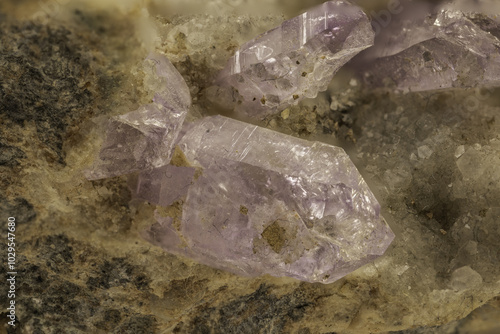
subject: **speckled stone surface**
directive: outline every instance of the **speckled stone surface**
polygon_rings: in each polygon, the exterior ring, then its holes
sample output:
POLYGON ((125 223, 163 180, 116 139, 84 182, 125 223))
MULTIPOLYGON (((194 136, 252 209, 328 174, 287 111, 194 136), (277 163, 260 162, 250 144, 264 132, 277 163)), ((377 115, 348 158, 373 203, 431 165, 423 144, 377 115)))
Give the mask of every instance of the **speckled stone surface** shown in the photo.
MULTIPOLYGON (((399 95, 391 92, 375 93, 366 90, 347 73, 339 73, 326 94, 302 102, 258 124, 303 138, 323 141, 344 147, 381 203, 382 213, 397 236, 385 256, 332 284, 310 284, 291 279, 269 277, 243 278, 171 255, 141 239, 140 232, 154 221, 154 204, 131 202, 131 194, 124 177, 88 182, 81 171, 90 164, 103 139, 89 121, 96 116, 115 116, 137 108, 153 99, 140 64, 152 47, 164 51, 187 82, 194 102, 187 119, 218 112, 218 107, 206 90, 212 78, 241 43, 279 24, 284 19, 275 9, 285 5, 282 1, 270 2, 274 9, 263 6, 246 13, 248 3, 210 1, 198 6, 196 14, 172 15, 171 2, 149 1, 146 8, 156 16, 148 17, 137 2, 96 2, 50 6, 48 18, 39 15, 39 1, 1 1, 0 6, 0 186, 1 255, 5 252, 6 217, 16 217, 18 283, 16 298, 17 329, 8 328, 4 302, 8 286, 0 284, 0 333, 381 333, 474 332, 475 328, 495 331, 500 291, 499 215, 500 183, 498 166, 500 129, 498 89, 457 90, 399 95)), ((292 17, 304 9, 302 3, 287 6, 286 16, 292 17)), ((385 4, 371 5, 370 10, 385 10, 385 4)), ((178 205, 167 208, 174 217, 179 211, 178 205)), ((0 276, 5 278, 7 267, 1 263, 0 276)))

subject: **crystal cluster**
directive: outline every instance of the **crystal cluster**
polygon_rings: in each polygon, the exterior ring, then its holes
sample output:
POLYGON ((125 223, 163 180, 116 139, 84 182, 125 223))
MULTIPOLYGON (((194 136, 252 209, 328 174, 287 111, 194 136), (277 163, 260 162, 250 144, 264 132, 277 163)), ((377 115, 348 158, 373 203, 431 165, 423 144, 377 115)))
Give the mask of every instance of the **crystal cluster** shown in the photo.
POLYGON ((494 17, 481 14, 464 12, 456 8, 456 3, 433 9, 433 15, 422 10, 415 15, 402 19, 384 32, 380 43, 376 42, 375 47, 367 52, 372 56, 372 60, 364 64, 367 69, 365 78, 368 83, 377 87, 389 85, 403 91, 421 91, 457 87, 496 86, 500 85, 500 21, 494 17))
POLYGON ((159 167, 169 163, 174 142, 178 135, 191 103, 189 90, 184 80, 167 58, 158 54, 150 54, 145 61, 145 68, 154 67, 153 79, 156 88, 153 103, 142 106, 138 109, 123 115, 117 116, 108 121, 106 125, 106 137, 99 155, 90 169, 85 172, 87 179, 98 179, 120 175, 151 168, 159 167))
POLYGON ((255 276, 266 273, 275 276, 287 276, 310 282, 330 283, 383 254, 393 239, 394 235, 381 216, 379 204, 346 153, 340 148, 317 142, 311 142, 220 116, 203 118, 189 128, 178 142, 176 160, 184 162, 140 174, 136 189, 137 195, 159 205, 182 204, 182 213, 160 209, 156 211, 157 222, 146 234, 146 239, 170 252, 193 258, 202 263, 242 275, 255 276))
MULTIPOLYGON (((202 263, 246 276, 270 275, 291 277, 310 282, 331 283, 383 254, 394 238, 393 233, 380 215, 380 205, 345 152, 340 148, 317 142, 311 142, 220 116, 205 117, 193 123, 183 124, 191 103, 188 87, 171 63, 162 55, 150 55, 146 65, 155 69, 152 82, 155 93, 153 102, 125 115, 115 117, 108 122, 105 142, 92 168, 87 171, 87 178, 95 179, 137 172, 130 180, 133 196, 156 204, 155 218, 157 222, 143 233, 146 239, 170 252, 192 258, 202 263)), ((345 1, 329 1, 289 21, 246 44, 236 53, 218 79, 221 86, 232 87, 241 97, 239 108, 252 116, 261 116, 289 105, 304 97, 312 97, 326 88, 334 73, 356 54, 372 44, 374 35, 366 15, 357 7, 345 1)))
POLYGON ((345 1, 329 1, 313 8, 299 16, 286 21, 281 25, 244 44, 233 56, 219 75, 215 84, 235 92, 223 95, 236 99, 236 110, 251 117, 262 117, 282 109, 306 97, 311 98, 316 96, 318 92, 326 90, 335 72, 355 55, 373 44, 374 33, 367 17, 360 8, 345 1))

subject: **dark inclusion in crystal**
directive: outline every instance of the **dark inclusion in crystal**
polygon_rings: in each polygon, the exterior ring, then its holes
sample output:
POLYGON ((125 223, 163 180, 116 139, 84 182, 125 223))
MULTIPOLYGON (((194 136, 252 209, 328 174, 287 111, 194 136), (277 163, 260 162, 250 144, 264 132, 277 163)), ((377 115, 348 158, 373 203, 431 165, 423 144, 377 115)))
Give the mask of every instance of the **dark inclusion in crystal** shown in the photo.
MULTIPOLYGON (((291 277, 310 282, 331 283, 383 254, 394 238, 393 233, 380 214, 380 205, 343 149, 323 143, 304 140, 220 116, 206 117, 193 123, 182 124, 191 102, 188 88, 180 75, 164 56, 153 55, 148 58, 156 65, 156 80, 162 83, 152 103, 127 114, 113 118, 109 123, 104 145, 87 177, 93 179, 137 172, 138 176, 131 183, 134 195, 156 205, 155 217, 158 222, 143 234, 147 240, 172 253, 186 256, 208 265, 246 276, 270 275, 291 277)), ((279 27, 244 45, 221 75, 221 80, 236 86, 248 103, 240 105, 250 111, 260 104, 268 111, 288 105, 305 96, 315 96, 318 91, 326 88, 334 73, 354 55, 373 43, 373 32, 366 16, 359 8, 344 1, 330 1, 284 23, 279 27)))
POLYGON ((244 44, 230 59, 224 69, 219 74, 215 84, 227 90, 234 90, 233 94, 220 94, 224 96, 236 97, 236 109, 249 116, 260 117, 285 109, 289 105, 298 103, 301 99, 316 97, 318 92, 326 90, 334 74, 355 55, 373 44, 374 33, 368 18, 360 8, 346 1, 328 1, 296 17, 244 44))
POLYGON ((177 154, 181 154, 186 166, 169 165, 152 171, 142 172, 134 188, 137 196, 162 206, 174 205, 174 209, 157 208, 156 223, 145 234, 146 239, 172 253, 189 257, 208 265, 242 275, 257 276, 265 273, 275 276, 287 276, 310 282, 330 283, 382 255, 395 236, 380 214, 380 205, 343 149, 323 143, 304 140, 221 116, 205 117, 189 127, 178 143, 177 154))

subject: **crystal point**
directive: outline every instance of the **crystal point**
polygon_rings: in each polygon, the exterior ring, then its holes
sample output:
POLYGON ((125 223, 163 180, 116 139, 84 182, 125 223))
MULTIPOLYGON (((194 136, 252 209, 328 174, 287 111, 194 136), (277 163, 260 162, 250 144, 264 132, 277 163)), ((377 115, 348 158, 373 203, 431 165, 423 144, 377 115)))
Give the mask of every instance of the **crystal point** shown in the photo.
POLYGON ((236 109, 249 116, 260 117, 278 111, 307 97, 315 97, 317 93, 326 89, 336 71, 359 52, 373 44, 374 33, 367 17, 360 8, 345 1, 329 1, 313 8, 299 16, 286 21, 280 26, 271 30, 244 44, 231 58, 216 80, 218 86, 234 90, 234 94, 224 94, 231 97, 236 96, 236 109))
POLYGON ((500 21, 495 17, 477 13, 463 12, 456 8, 457 4, 452 3, 434 10, 433 15, 427 12, 419 17, 403 20, 382 34, 389 36, 378 45, 378 41, 371 50, 367 50, 368 58, 372 56, 372 61, 366 63, 365 79, 371 85, 377 87, 388 85, 402 91, 423 91, 457 87, 466 88, 481 86, 500 86, 500 21))
POLYGON ((307 141, 220 116, 203 118, 188 129, 177 144, 191 166, 168 166, 169 172, 158 171, 153 178, 142 174, 136 189, 137 193, 147 193, 149 200, 156 204, 182 206, 182 211, 157 209, 156 217, 158 222, 145 232, 145 238, 169 252, 189 257, 208 265, 242 275, 253 276, 268 274, 275 276, 287 276, 310 282, 331 283, 384 253, 395 236, 380 215, 380 205, 343 149, 323 143, 307 141), (152 179, 156 184, 150 187, 152 179), (168 188, 173 194, 166 192, 168 188))
POLYGON ((106 134, 105 139, 97 158, 91 168, 85 171, 87 179, 98 179, 126 174, 137 171, 164 166, 170 161, 173 145, 179 133, 191 103, 189 90, 184 80, 167 58, 158 54, 150 54, 145 60, 145 69, 154 68, 149 89, 154 90, 154 98, 152 103, 142 106, 137 110, 111 118, 106 125, 106 134))

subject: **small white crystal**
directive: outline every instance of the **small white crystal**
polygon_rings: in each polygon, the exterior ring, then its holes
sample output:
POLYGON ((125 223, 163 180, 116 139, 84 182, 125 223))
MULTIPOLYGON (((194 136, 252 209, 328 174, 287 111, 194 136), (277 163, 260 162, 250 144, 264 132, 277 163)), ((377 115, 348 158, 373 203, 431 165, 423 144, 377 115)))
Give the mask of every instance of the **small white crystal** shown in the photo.
POLYGON ((472 289, 482 284, 483 280, 481 275, 468 266, 463 267, 459 268, 454 271, 451 276, 450 283, 450 287, 456 291, 466 290, 468 289, 472 289))
POLYGON ((461 145, 457 147, 455 151, 455 154, 454 154, 457 159, 461 157, 465 152, 465 146, 463 145, 461 145))
POLYGON ((433 154, 433 150, 428 147, 427 145, 423 145, 423 146, 418 147, 417 151, 418 153, 418 157, 421 159, 427 159, 433 154))

